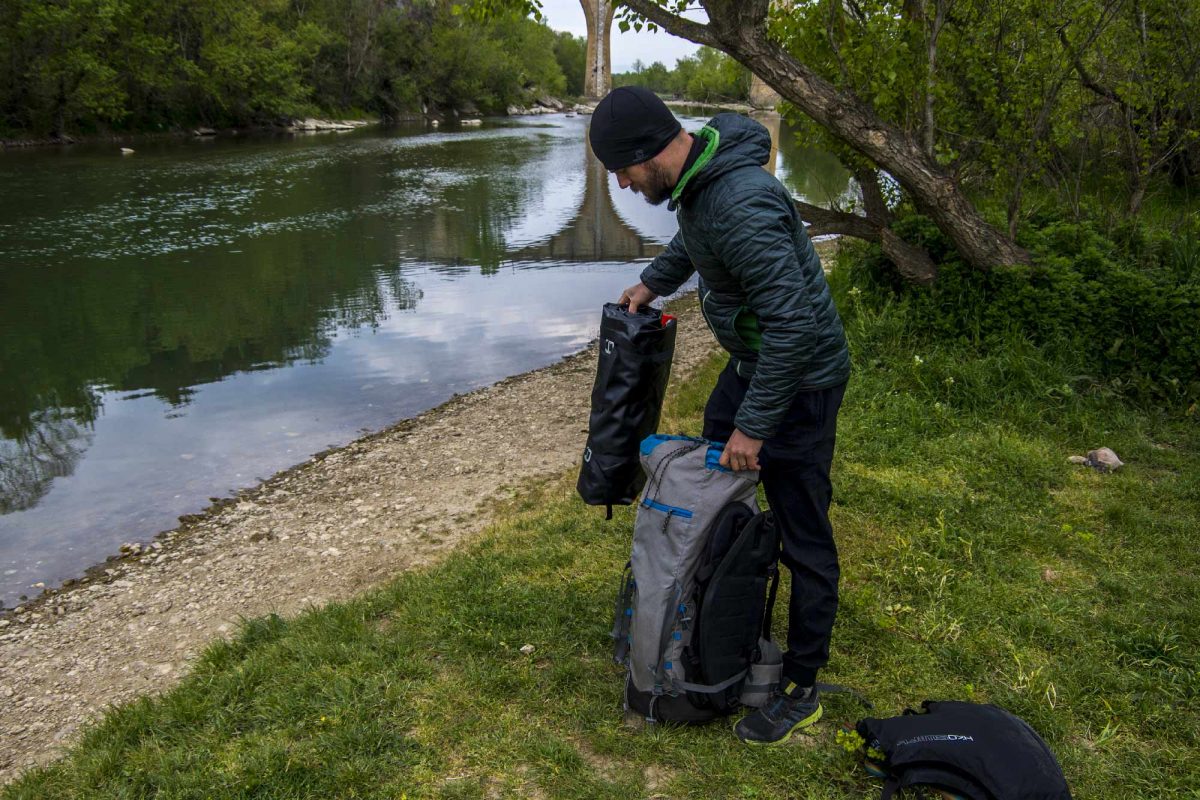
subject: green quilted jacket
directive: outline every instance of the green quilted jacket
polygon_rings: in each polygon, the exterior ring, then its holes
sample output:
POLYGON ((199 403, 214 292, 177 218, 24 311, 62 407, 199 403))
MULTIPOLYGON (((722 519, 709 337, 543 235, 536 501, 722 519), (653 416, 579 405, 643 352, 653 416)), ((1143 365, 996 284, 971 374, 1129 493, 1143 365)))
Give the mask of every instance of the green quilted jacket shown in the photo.
POLYGON ((851 365, 844 331, 818 258, 787 190, 761 166, 768 161, 771 145, 769 132, 752 118, 726 112, 715 117, 697 134, 707 143, 703 154, 682 177, 672 194, 671 207, 677 211, 679 230, 665 251, 643 270, 641 281, 659 296, 675 292, 695 271, 699 273, 699 290, 705 319, 741 376, 750 379, 749 389, 734 421, 738 429, 753 438, 766 439, 774 435, 796 392, 835 386, 848 380, 851 365))

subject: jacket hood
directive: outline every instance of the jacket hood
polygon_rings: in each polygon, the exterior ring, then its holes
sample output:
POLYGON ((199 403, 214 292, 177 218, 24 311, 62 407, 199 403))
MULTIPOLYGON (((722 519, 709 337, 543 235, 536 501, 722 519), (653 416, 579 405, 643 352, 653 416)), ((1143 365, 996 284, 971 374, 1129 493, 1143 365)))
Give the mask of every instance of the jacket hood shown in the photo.
POLYGON ((680 197, 685 197, 700 187, 735 169, 750 166, 763 166, 768 162, 771 150, 771 138, 767 129, 757 121, 738 113, 722 113, 712 118, 705 126, 716 131, 719 136, 717 148, 707 163, 695 174, 690 177, 680 197))

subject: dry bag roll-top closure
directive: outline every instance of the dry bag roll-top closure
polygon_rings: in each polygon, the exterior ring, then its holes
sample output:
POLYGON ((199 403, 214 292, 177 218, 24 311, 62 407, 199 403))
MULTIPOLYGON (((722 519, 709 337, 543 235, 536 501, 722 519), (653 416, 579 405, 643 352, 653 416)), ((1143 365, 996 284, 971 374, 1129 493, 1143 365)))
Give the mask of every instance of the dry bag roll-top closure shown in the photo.
POLYGON ((642 440, 656 431, 669 377, 676 336, 676 319, 648 306, 641 306, 636 313, 630 313, 626 307, 610 303, 603 307, 599 341, 599 361, 592 393, 588 439, 583 454, 577 489, 586 504, 607 506, 611 518, 611 505, 629 505, 635 501, 643 481, 639 461, 639 446, 642 440))
POLYGON ((742 705, 761 705, 780 676, 781 658, 778 648, 770 641, 770 609, 776 584, 779 538, 771 514, 758 512, 756 496, 757 472, 734 472, 719 465, 722 445, 690 437, 655 435, 644 440, 639 451, 647 479, 638 510, 631 553, 614 611, 615 660, 627 667, 625 706, 654 721, 701 723, 732 712, 742 705))

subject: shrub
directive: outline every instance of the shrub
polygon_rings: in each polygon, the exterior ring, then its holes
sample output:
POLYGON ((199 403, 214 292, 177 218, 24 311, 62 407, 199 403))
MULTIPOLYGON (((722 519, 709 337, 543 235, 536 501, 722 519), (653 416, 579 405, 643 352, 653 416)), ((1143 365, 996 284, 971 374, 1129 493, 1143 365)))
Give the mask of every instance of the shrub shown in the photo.
POLYGON ((1093 222, 1074 223, 1051 217, 1034 218, 1019 239, 1034 255, 1034 264, 979 271, 967 266, 928 219, 911 213, 895 223, 898 234, 927 248, 939 266, 939 277, 932 288, 904 284, 877 247, 865 247, 847 261, 845 278, 836 282, 859 287, 858 304, 902 300, 910 334, 987 349, 1020 336, 1042 347, 1069 348, 1073 360, 1091 373, 1094 383, 1139 400, 1196 403, 1200 398, 1200 250, 1192 228, 1169 235, 1149 232, 1136 222, 1107 232, 1093 222))

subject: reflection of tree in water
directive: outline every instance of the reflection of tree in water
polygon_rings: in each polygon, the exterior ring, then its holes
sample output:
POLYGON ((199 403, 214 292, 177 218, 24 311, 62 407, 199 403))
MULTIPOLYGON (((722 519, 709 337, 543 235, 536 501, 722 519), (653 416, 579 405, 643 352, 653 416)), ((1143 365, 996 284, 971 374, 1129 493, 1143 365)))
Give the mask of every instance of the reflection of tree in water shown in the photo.
POLYGON ((406 237, 400 244, 401 255, 422 261, 457 266, 478 265, 483 274, 494 274, 504 262, 507 245, 505 233, 528 202, 532 187, 529 180, 517 169, 503 170, 504 158, 511 164, 524 165, 545 146, 542 142, 512 142, 508 153, 495 153, 500 166, 438 188, 438 196, 429 209, 430 214, 421 235, 406 237))
POLYGON ((777 176, 794 195, 807 202, 827 208, 834 207, 848 208, 857 197, 856 184, 852 183, 850 174, 833 153, 808 147, 794 130, 782 123, 778 114, 755 116, 772 133, 773 147, 778 149, 782 170, 777 176))
POLYGON ((11 289, 6 306, 14 316, 12 332, 0 341, 0 375, 23 375, 23 381, 0 381, 0 514, 31 508, 48 492, 54 478, 70 475, 93 440, 88 428, 100 414, 104 389, 156 396, 173 407, 188 405, 197 385, 219 381, 234 373, 274 368, 298 361, 317 362, 328 353, 332 336, 338 329, 377 327, 394 311, 415 308, 421 293, 395 269, 381 273, 343 258, 281 275, 268 268, 196 274, 188 270, 162 270, 152 275, 130 269, 49 276, 52 286, 36 285, 33 275, 23 285, 14 270, 0 279, 0 292, 11 289), (53 286, 55 280, 72 281, 72 287, 53 286))
POLYGON ((81 458, 92 442, 93 433, 55 408, 39 411, 29 422, 27 433, 18 439, 0 439, 0 515, 33 507, 49 490, 53 479, 72 474, 81 458))
POLYGON ((174 406, 186 404, 195 386, 224 379, 231 374, 321 359, 328 353, 333 332, 344 328, 377 327, 394 311, 415 307, 420 293, 400 275, 365 267, 362 258, 338 257, 343 243, 322 241, 328 253, 313 253, 304 239, 248 242, 246 259, 215 259, 208 263, 94 262, 81 267, 0 270, 0 296, 5 297, 5 335, 0 338, 0 376, 21 376, 20 380, 0 380, 0 437, 24 443, 54 408, 83 426, 98 417, 103 391, 145 391, 174 406), (291 253, 279 246, 291 243, 291 253))

